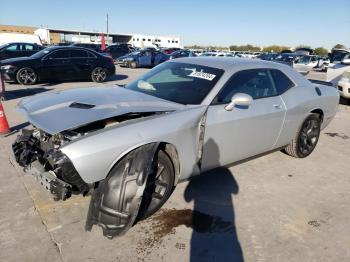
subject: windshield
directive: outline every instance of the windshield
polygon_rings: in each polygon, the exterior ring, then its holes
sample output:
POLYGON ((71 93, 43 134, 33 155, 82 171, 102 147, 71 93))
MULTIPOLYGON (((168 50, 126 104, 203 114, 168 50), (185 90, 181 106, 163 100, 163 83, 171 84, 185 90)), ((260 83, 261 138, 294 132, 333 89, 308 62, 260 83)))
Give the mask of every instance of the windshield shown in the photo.
POLYGON ((310 63, 310 61, 311 57, 309 56, 302 56, 298 59, 298 63, 302 64, 306 64, 310 63))
POLYGON ((330 57, 330 62, 333 63, 341 62, 342 60, 348 52, 344 50, 333 50, 330 57))
POLYGON ((136 56, 141 53, 139 52, 141 51, 134 51, 136 52, 132 52, 126 55, 132 56, 136 56))
POLYGON ((10 44, 2 44, 4 45, 0 45, 0 50, 9 45, 10 44))
POLYGON ((30 56, 32 58, 39 58, 47 54, 51 51, 51 48, 46 48, 30 56))
POLYGON ((220 69, 209 67, 192 64, 173 62, 166 62, 156 67, 138 79, 127 85, 126 88, 136 91, 181 104, 200 104, 215 85, 223 73, 224 71, 220 69))
POLYGON ((283 55, 278 55, 280 56, 276 57, 276 61, 290 62, 294 60, 294 56, 289 54, 281 54, 283 55))

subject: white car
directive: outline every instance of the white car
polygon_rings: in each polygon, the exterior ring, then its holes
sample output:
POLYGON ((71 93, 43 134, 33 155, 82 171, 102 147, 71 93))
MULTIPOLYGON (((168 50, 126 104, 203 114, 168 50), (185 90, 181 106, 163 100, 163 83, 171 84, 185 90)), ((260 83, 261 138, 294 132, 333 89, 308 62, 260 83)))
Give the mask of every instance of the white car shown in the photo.
POLYGON ((341 97, 342 95, 343 98, 350 99, 350 71, 345 71, 342 75, 337 85, 341 97))
POLYGON ((234 55, 228 52, 207 52, 202 54, 199 56, 212 57, 234 57, 234 55))

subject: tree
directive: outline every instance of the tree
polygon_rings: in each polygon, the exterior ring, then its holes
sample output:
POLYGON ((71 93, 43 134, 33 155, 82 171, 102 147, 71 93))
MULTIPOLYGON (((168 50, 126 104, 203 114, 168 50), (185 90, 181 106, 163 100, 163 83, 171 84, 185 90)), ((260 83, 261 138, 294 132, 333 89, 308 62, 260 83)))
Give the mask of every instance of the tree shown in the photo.
POLYGON ((314 54, 317 55, 322 56, 326 56, 328 54, 328 50, 323 47, 318 47, 314 49, 314 54))
POLYGON ((229 46, 230 51, 237 51, 238 47, 237 45, 233 45, 229 46))
POLYGON ((261 49, 260 47, 251 45, 252 44, 248 44, 244 45, 239 45, 241 46, 234 45, 232 45, 228 48, 232 51, 260 51, 261 49))
POLYGON ((186 49, 201 49, 204 47, 197 45, 193 45, 189 46, 185 46, 186 49))
POLYGON ((346 46, 342 44, 337 44, 331 49, 346 49, 346 46))
POLYGON ((307 45, 299 45, 295 47, 295 49, 304 48, 312 49, 311 48, 311 46, 307 45))
POLYGON ((290 49, 290 47, 284 46, 274 45, 270 45, 272 46, 267 46, 263 48, 263 52, 281 52, 281 51, 290 49))

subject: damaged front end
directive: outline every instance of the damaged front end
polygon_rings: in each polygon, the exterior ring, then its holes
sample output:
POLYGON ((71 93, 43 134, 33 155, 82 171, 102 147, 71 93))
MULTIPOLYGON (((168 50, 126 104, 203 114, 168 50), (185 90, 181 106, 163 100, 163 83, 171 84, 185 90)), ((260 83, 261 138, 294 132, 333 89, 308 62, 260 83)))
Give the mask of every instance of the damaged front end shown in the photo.
POLYGON ((69 142, 72 138, 68 132, 55 135, 50 135, 40 130, 36 129, 29 130, 27 129, 22 129, 22 134, 18 136, 12 146, 15 158, 18 164, 23 167, 25 171, 33 174, 36 178, 47 190, 51 192, 55 200, 64 200, 68 198, 73 194, 85 194, 90 190, 90 186, 84 182, 69 159, 59 149, 64 143, 69 142))

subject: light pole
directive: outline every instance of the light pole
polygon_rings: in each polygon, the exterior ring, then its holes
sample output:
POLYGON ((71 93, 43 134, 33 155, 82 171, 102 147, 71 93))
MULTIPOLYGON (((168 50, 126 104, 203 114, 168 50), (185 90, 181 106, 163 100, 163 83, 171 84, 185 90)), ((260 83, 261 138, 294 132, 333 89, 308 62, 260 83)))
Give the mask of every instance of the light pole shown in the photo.
POLYGON ((107 46, 109 43, 109 34, 108 33, 109 29, 108 26, 109 28, 108 14, 107 12, 106 17, 106 26, 107 40, 107 46))

